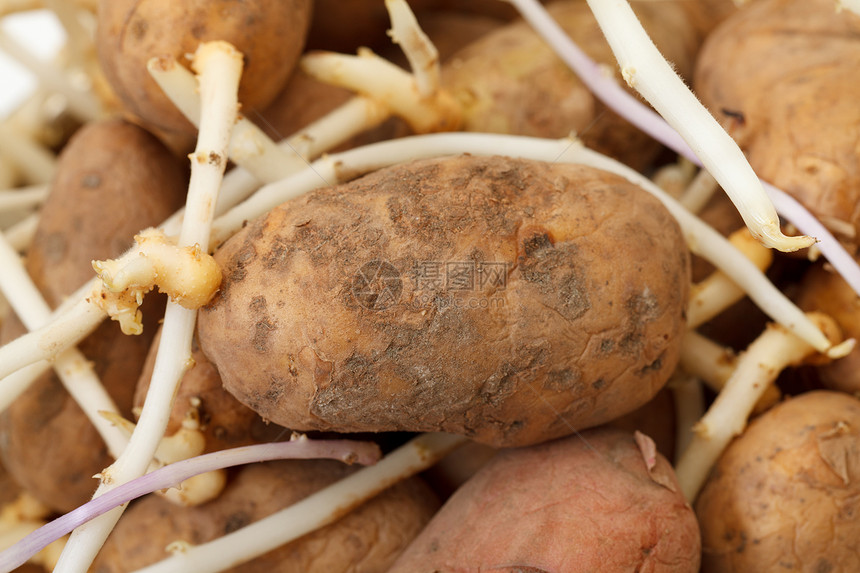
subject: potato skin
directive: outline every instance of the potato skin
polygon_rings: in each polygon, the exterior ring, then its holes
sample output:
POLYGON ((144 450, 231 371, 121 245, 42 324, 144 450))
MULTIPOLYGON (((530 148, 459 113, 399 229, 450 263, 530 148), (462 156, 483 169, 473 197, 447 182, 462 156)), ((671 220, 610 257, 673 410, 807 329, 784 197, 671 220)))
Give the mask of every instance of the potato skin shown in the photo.
MULTIPOLYGON (((200 427, 205 439, 205 453, 254 444, 289 439, 291 433, 281 426, 265 422, 258 414, 239 402, 224 389, 217 370, 200 350, 195 337, 192 341, 192 354, 193 366, 184 373, 175 397, 165 433, 171 435, 180 430, 187 413, 192 406, 192 399, 199 399, 198 413, 200 417, 200 427)), ((160 330, 154 339, 135 390, 134 409, 142 408, 150 385, 161 334, 160 330)))
MULTIPOLYGON (((860 125, 860 107, 854 104, 860 99, 860 84, 855 76, 860 62, 860 17, 847 11, 838 14, 829 0, 763 0, 751 4, 728 18, 709 36, 702 49, 696 69, 694 85, 701 100, 722 123, 740 115, 744 119, 730 131, 744 151, 757 174, 774 185, 790 193, 827 224, 829 219, 837 219, 852 226, 857 237, 860 229, 860 164, 854 130, 846 127, 860 125)), ((844 237, 856 246, 856 239, 844 237)))
POLYGON ((511 159, 464 157, 422 161, 381 170, 346 185, 313 193, 289 202, 247 226, 215 253, 224 275, 221 291, 199 315, 200 347, 218 368, 227 389, 265 418, 295 430, 368 431, 448 431, 494 446, 524 445, 554 438, 613 419, 647 402, 665 382, 677 362, 689 281, 689 257, 676 223, 657 200, 621 178, 590 168, 511 159), (428 280, 425 271, 438 263, 448 280, 428 280), (459 274, 473 266, 488 273, 486 280, 459 274))
POLYGON ((284 86, 302 51, 310 19, 312 0, 242 0, 188 0, 180 3, 167 0, 103 0, 99 2, 97 44, 99 60, 108 80, 128 110, 165 131, 195 132, 194 128, 174 106, 146 71, 146 64, 150 58, 170 55, 183 64, 187 61, 185 55, 194 53, 201 42, 223 40, 233 44, 244 56, 244 68, 239 90, 239 102, 247 109, 262 108, 269 104, 284 86))
MULTIPOLYGON (((120 521, 94 563, 92 573, 125 573, 166 558, 165 546, 174 541, 183 540, 193 544, 205 543, 263 518, 302 499, 352 472, 356 469, 330 460, 287 460, 244 466, 217 500, 192 508, 181 508, 155 496, 149 496, 132 506, 120 521)), ((230 573, 339 573, 384 573, 397 557, 428 522, 439 505, 432 491, 416 477, 390 488, 334 523, 248 562, 226 570, 230 573)))
MULTIPOLYGON (((615 158, 635 168, 643 168, 650 164, 660 148, 651 138, 639 131, 602 104, 526 22, 519 21, 485 35, 453 56, 443 68, 442 84, 463 105, 463 131, 502 133, 554 138, 565 137, 574 132, 590 147, 615 158)), ((700 41, 681 7, 667 2, 636 2, 635 7, 637 14, 657 45, 682 76, 689 78, 700 41)), ((586 3, 580 0, 553 3, 548 10, 563 28, 592 59, 616 69, 616 61, 586 3)))
POLYGON ((846 394, 829 391, 817 391, 800 395, 776 406, 754 420, 723 454, 704 487, 695 505, 702 531, 703 572, 796 571, 860 571, 860 522, 857 518, 860 487, 860 401, 846 394))
POLYGON ((537 446, 501 452, 450 498, 388 573, 417 573, 474 571, 513 572, 608 572, 648 571, 655 573, 699 573, 700 537, 694 514, 680 492, 671 465, 660 455, 650 473, 632 435, 618 430, 599 429, 537 446))
MULTIPOLYGON (((61 154, 51 193, 44 206, 34 241, 27 257, 27 270, 50 305, 57 306, 67 295, 94 276, 91 260, 116 257, 132 245, 134 233, 148 226, 158 224, 183 204, 187 181, 187 170, 152 136, 140 128, 123 121, 114 120, 88 124, 77 133, 61 154)), ((100 437, 52 372, 39 379, 0 416, 0 453, 9 472, 38 499, 55 510, 69 511, 88 500, 98 483, 91 477, 112 462, 100 437)), ((120 410, 129 418, 135 381, 142 366, 165 299, 149 296, 144 306, 144 335, 124 337, 115 323, 106 321, 78 347, 94 364, 95 370, 120 410)), ((24 332, 17 319, 3 324, 2 340, 8 340, 24 332)))

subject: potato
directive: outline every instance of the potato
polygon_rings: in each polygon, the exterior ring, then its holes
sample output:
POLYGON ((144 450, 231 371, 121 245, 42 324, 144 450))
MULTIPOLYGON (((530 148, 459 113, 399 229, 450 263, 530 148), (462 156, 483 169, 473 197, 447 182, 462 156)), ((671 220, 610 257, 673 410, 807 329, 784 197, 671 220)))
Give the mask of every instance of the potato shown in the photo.
MULTIPOLYGON (((385 32, 390 28, 390 18, 383 1, 378 0, 315 0, 313 17, 308 36, 307 49, 319 49, 347 53, 355 53, 359 47, 369 47, 373 49, 384 49, 391 43, 385 32)), ((516 10, 511 6, 496 0, 409 0, 409 6, 416 13, 433 10, 456 11, 464 14, 510 20, 517 16, 516 10)))
MULTIPOLYGON (((27 269, 50 305, 57 305, 74 289, 94 277, 90 260, 116 257, 131 246, 134 233, 147 226, 157 224, 182 205, 187 184, 186 170, 156 139, 138 127, 121 121, 90 123, 79 131, 62 153, 49 198, 43 208, 37 232, 27 260, 27 269)), ((91 477, 112 462, 99 435, 54 375, 47 373, 0 415, 0 453, 9 472, 38 499, 55 510, 68 511, 88 500, 98 483, 91 477)), ((117 325, 107 321, 78 347, 95 364, 95 370, 121 411, 129 417, 135 380, 139 374, 156 324, 158 306, 165 303, 157 297, 146 303, 144 334, 138 337, 122 336, 117 325)), ((4 323, 2 339, 8 340, 24 332, 19 322, 4 323)))
POLYGON ((720 122, 742 117, 739 127, 732 132, 759 176, 793 195, 834 230, 856 245, 860 230, 860 167, 855 133, 846 127, 860 124, 860 107, 854 104, 860 97, 860 85, 855 74, 860 62, 860 17, 847 11, 836 13, 831 0, 764 0, 754 3, 730 17, 710 35, 701 52, 695 75, 695 88, 698 95, 720 122))
MULTIPOLYGON (((553 138, 564 137, 574 131, 590 147, 614 157, 629 165, 640 168, 650 164, 660 146, 603 106, 544 42, 525 22, 519 22, 504 27, 481 38, 454 56, 443 71, 442 82, 464 108, 464 131, 504 133, 553 138)), ((663 54, 671 61, 682 76, 690 77, 699 39, 680 6, 673 4, 644 2, 636 4, 636 11, 663 54)), ((595 60, 615 67, 616 61, 586 3, 578 0, 551 4, 549 11, 569 35, 595 60)))
MULTIPOLYGON (((179 430, 194 399, 199 400, 198 409, 202 431, 205 439, 205 453, 254 444, 288 439, 292 433, 280 426, 265 422, 260 416, 238 401, 224 389, 218 372, 199 349, 195 338, 192 342, 192 358, 194 365, 185 372, 174 400, 166 431, 166 435, 172 435, 179 430)), ((142 408, 151 380, 161 331, 160 330, 151 347, 138 382, 134 398, 135 412, 142 408)))
POLYGON ((296 64, 303 47, 310 18, 312 0, 247 0, 240 2, 225 0, 190 0, 179 2, 164 0, 103 0, 99 3, 97 44, 99 60, 108 80, 129 111, 167 131, 194 132, 194 128, 165 96, 146 70, 146 63, 150 58, 171 55, 183 64, 186 54, 193 54, 201 42, 219 40, 230 42, 244 55, 244 69, 239 90, 239 100, 246 110, 266 107, 282 89, 296 64))
POLYGON ((618 430, 600 429, 537 446, 500 452, 487 466, 455 493, 393 566, 388 573, 421 573, 458 571, 587 572, 645 571, 698 573, 701 543, 694 513, 683 498, 670 464, 659 453, 650 469, 632 435, 618 430))
POLYGON ((846 394, 828 391, 817 391, 800 395, 776 406, 754 420, 723 454, 694 506, 702 529, 703 572, 754 571, 860 571, 860 552, 856 549, 860 523, 857 518, 860 484, 860 401, 846 394))
MULTIPOLYGON (((834 319, 846 338, 860 339, 860 299, 850 286, 835 272, 822 265, 815 265, 807 272, 798 288, 797 302, 800 307, 807 311, 817 310, 826 313, 834 319)), ((860 348, 856 347, 846 357, 818 367, 818 373, 821 381, 827 388, 860 395, 860 348)))
POLYGON ((249 225, 215 252, 224 274, 220 292, 199 315, 200 348, 217 367, 227 389, 266 419, 295 430, 368 431, 442 431, 458 433, 492 446, 523 445, 551 439, 616 418, 647 402, 665 382, 677 362, 689 281, 689 256, 676 223, 656 199, 617 176, 580 166, 467 156, 422 161, 381 170, 349 184, 316 192, 289 202, 249 225))
POLYGON ((741 3, 734 0, 680 0, 677 2, 689 15, 691 21, 703 39, 720 23, 738 10, 741 3))
MULTIPOLYGON (((299 461, 290 460, 245 466, 217 500, 195 508, 179 508, 155 496, 148 496, 129 509, 107 541, 92 568, 93 573, 123 573, 134 570, 167 557, 165 546, 179 539, 192 544, 201 544, 245 526, 296 502, 354 471, 349 466, 326 460, 299 461)), ((433 493, 416 477, 389 489, 336 522, 241 565, 226 570, 232 573, 287 573, 384 572, 431 518, 439 504, 433 493)))

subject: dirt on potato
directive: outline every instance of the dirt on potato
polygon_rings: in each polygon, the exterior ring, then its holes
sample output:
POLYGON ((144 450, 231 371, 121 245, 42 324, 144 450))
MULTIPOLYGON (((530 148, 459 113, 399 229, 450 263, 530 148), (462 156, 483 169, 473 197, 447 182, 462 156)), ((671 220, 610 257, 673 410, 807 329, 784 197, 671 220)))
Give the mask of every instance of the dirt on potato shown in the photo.
POLYGON ((382 170, 345 185, 320 191, 289 202, 250 224, 215 253, 225 275, 219 295, 199 316, 200 347, 218 368, 227 389, 264 418, 294 430, 369 431, 445 431, 459 433, 490 445, 524 445, 557 437, 613 419, 647 402, 663 385, 677 362, 689 281, 689 257, 676 223, 657 200, 619 177, 586 167, 470 156, 423 161, 382 170))

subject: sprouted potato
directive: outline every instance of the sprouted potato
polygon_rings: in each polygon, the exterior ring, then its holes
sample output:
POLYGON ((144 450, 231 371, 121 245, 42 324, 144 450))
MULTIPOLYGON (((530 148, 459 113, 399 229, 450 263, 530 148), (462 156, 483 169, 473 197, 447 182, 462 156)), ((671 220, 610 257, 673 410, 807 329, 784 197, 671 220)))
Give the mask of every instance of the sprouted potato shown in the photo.
MULTIPOLYGON (((697 149, 739 206, 755 237, 787 251, 811 244, 808 237, 791 238, 781 234, 776 217, 739 152, 686 94, 686 90, 660 58, 649 51, 633 17, 624 11, 624 3, 613 5, 589 2, 622 65, 622 77, 661 111, 697 149), (719 162, 712 153, 716 146, 725 152, 719 162), (753 198, 743 197, 739 188, 747 188, 753 198)), ((222 555, 230 554, 243 561, 261 553, 263 545, 270 548, 331 521, 333 507, 353 507, 362 496, 372 495, 394 481, 431 463, 463 440, 426 433, 384 459, 378 466, 360 470, 341 483, 312 496, 307 503, 279 512, 279 526, 248 526, 218 541, 184 549, 153 570, 217 570, 226 564, 222 555), (314 508, 302 515, 301 508, 314 508)), ((200 142, 192 164, 199 176, 193 177, 185 221, 177 249, 199 245, 200 257, 208 256, 208 225, 228 148, 229 128, 235 117, 238 76, 223 63, 194 62, 201 79, 200 142)), ((392 162, 405 161, 407 155, 427 156, 464 152, 484 154, 521 154, 555 162, 568 153, 612 170, 617 170, 647 189, 649 183, 613 164, 581 152, 573 141, 552 142, 494 137, 488 138, 428 137, 393 146, 379 146, 317 162, 287 181, 297 189, 308 190, 313 177, 340 182, 392 162)), ((190 352, 194 309, 168 308, 152 386, 141 420, 118 466, 102 472, 101 496, 124 490, 122 483, 144 472, 166 425, 171 399, 190 352)), ((365 55, 373 70, 385 70, 383 84, 401 92, 368 91, 345 105, 350 111, 363 110, 364 116, 352 116, 350 126, 367 126, 369 111, 406 114, 411 124, 433 128, 457 125, 457 109, 440 89, 433 53, 416 34, 417 44, 404 45, 406 51, 418 48, 409 59, 413 74, 396 72, 365 55), (439 116, 433 106, 448 107, 439 116)), ((835 336, 827 339, 817 322, 802 314, 751 265, 743 262, 714 234, 708 232, 669 200, 660 198, 680 224, 690 249, 706 254, 772 316, 803 340, 804 353, 826 353, 835 358, 849 349, 835 336)), ((629 118, 649 118, 638 123, 680 151, 688 151, 654 118, 620 95, 613 82, 587 66, 579 69, 589 86, 600 91, 608 106, 629 118)), ((57 570, 66 571, 87 567, 118 514, 113 514, 76 531, 57 570)), ((58 367, 66 361, 59 352, 75 342, 62 338, 63 327, 45 327, 57 344, 37 349, 26 336, 0 353, 4 360, 21 349, 20 365, 56 356, 58 367)), ((282 202, 269 203, 278 185, 270 186, 214 227, 217 245, 248 220, 282 202), (269 205, 255 213, 252 205, 269 205)), ((300 147, 320 154, 336 129, 332 123, 307 129, 300 147), (308 136, 310 132, 327 136, 322 138, 308 136)), ((841 258, 831 238, 822 234, 822 249, 856 289, 856 265, 841 258)), ((0 279, 13 307, 20 313, 24 289, 8 274, 0 279)), ((802 229, 819 229, 798 208, 778 194, 781 207, 802 229)), ((32 168, 40 161, 34 147, 21 146, 20 162, 32 168)), ((226 183, 230 204, 241 200, 226 183)), ((100 108, 80 102, 78 113, 100 108)), ((13 373, 16 386, 24 384, 21 370, 13 373)), ((388 7, 402 14, 402 4, 392 0, 388 7)), ((551 43, 564 53, 563 42, 556 36, 551 43)), ((101 314, 78 314, 88 322, 101 314)), ((517 0, 518 8, 526 12, 528 1, 517 0)), ((64 93, 74 93, 73 84, 65 83, 64 93)), ((147 476, 127 485, 148 483, 147 476)), ((4 264, 13 265, 4 251, 4 264)))

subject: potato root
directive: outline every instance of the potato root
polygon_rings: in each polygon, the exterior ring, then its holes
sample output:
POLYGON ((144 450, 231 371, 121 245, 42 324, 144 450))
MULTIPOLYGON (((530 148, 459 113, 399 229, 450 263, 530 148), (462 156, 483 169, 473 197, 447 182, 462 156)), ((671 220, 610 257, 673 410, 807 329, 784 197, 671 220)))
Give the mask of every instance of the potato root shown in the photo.
POLYGON ((165 96, 146 71, 146 64, 150 58, 170 55, 184 63, 186 54, 193 54, 201 42, 219 39, 231 43, 244 54, 245 64, 238 100, 249 109, 267 106, 282 89, 297 62, 303 46, 309 23, 312 4, 310 0, 285 0, 270 2, 259 0, 232 2, 221 0, 197 0, 179 3, 166 1, 106 0, 99 3, 97 48, 100 62, 108 80, 128 110, 164 131, 193 133, 193 127, 165 96))
MULTIPOLYGON (((351 472, 352 468, 338 462, 317 460, 307 461, 287 460, 244 467, 217 500, 195 508, 179 508, 162 499, 152 496, 145 498, 129 509, 112 534, 93 565, 93 573, 126 573, 167 557, 165 548, 173 542, 201 544, 245 526, 294 503, 351 472)), ((434 495, 417 477, 397 485, 330 525, 241 565, 227 569, 230 573, 349 572, 383 573, 429 520, 439 505, 434 495)))
MULTIPOLYGON (((156 139, 137 126, 117 120, 89 124, 80 131, 65 148, 27 260, 27 269, 51 306, 60 304, 71 289, 92 278, 92 257, 116 257, 132 245, 132 237, 140 227, 159 223, 182 204, 186 182, 186 171, 156 139)), ((86 417, 52 373, 44 375, 0 416, 0 452, 9 472, 37 498, 54 509, 68 511, 88 500, 98 483, 91 477, 110 463, 104 443, 86 417)), ((146 306, 147 333, 140 337, 120 336, 117 324, 105 323, 79 347, 95 364, 95 369, 123 414, 130 416, 134 379, 141 369, 156 325, 158 304, 165 304, 154 297, 146 306)), ((3 337, 7 340, 24 330, 17 321, 4 322, 3 337)))
POLYGON ((422 161, 382 170, 346 185, 312 193, 288 203, 250 224, 215 253, 225 277, 219 294, 199 315, 200 348, 217 367, 228 390, 266 419, 295 430, 368 431, 444 431, 462 434, 491 446, 526 445, 560 436, 616 418, 646 403, 662 386, 677 363, 689 282, 689 257, 676 223, 657 200, 621 178, 592 168, 509 159, 464 157, 422 161))
MULTIPOLYGON (((636 168, 647 166, 659 151, 659 145, 604 106, 525 22, 511 24, 484 36, 453 56, 443 69, 442 84, 464 107, 464 131, 517 134, 541 137, 564 137, 574 132, 590 147, 636 168)), ((681 7, 670 3, 636 2, 637 13, 661 50, 683 76, 691 76, 699 40, 681 7)), ((585 2, 569 1, 555 4, 548 10, 569 35, 597 62, 614 65, 614 57, 595 20, 585 2)))

